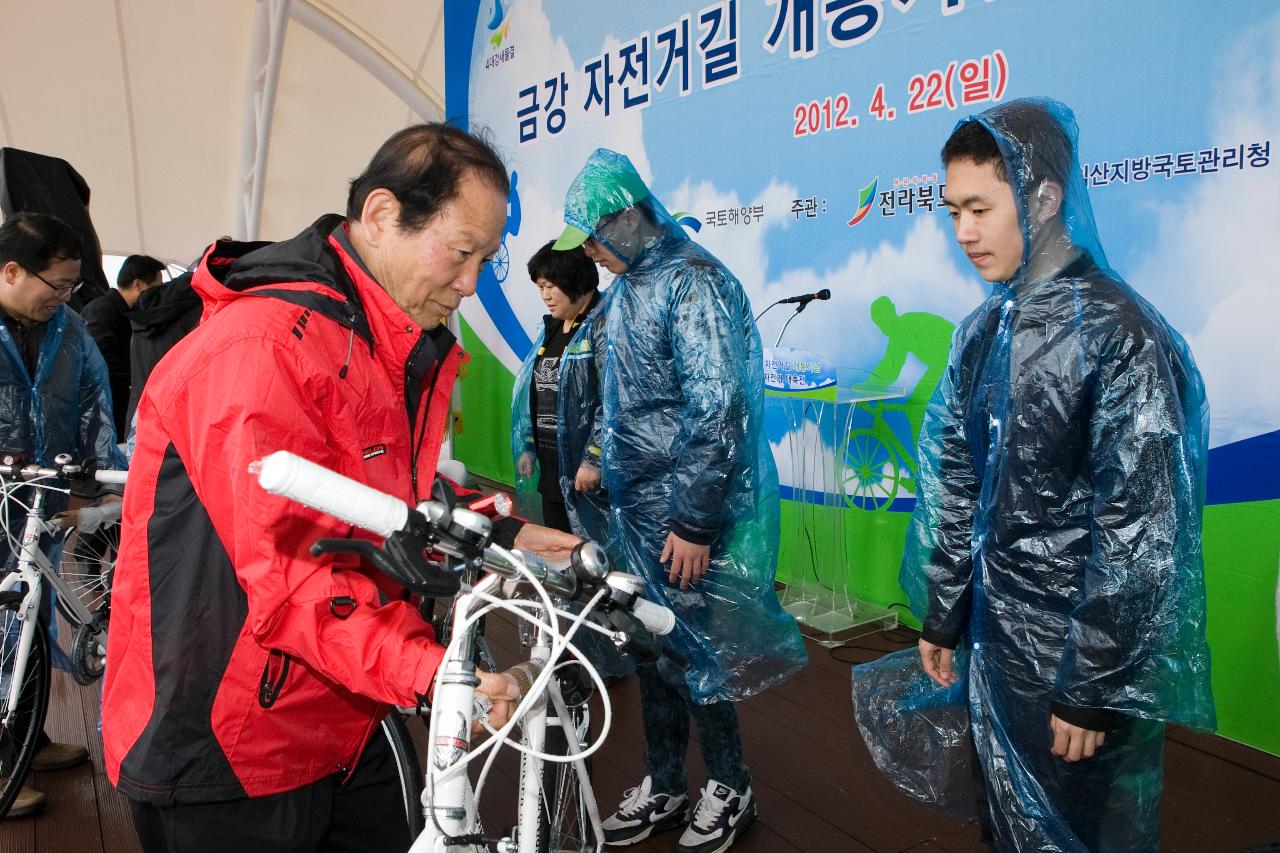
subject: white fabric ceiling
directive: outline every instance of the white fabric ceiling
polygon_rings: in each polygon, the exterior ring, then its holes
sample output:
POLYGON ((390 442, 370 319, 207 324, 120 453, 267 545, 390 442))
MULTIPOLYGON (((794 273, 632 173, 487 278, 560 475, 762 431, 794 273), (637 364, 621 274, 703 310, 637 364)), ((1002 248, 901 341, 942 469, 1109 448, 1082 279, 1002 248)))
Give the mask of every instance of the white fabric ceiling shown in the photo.
MULTIPOLYGON (((216 236, 234 232, 240 194, 242 136, 245 131, 245 97, 256 11, 261 0, 0 0, 5 39, 0 54, 0 144, 64 158, 84 176, 92 189, 91 213, 105 253, 141 252, 185 263, 216 236)), ((291 0, 272 120, 259 237, 274 240, 293 234, 321 212, 343 210, 347 181, 361 170, 379 143, 394 130, 422 119, 382 82, 299 20, 320 18, 337 25, 408 78, 440 110, 444 87, 443 0, 291 0)))

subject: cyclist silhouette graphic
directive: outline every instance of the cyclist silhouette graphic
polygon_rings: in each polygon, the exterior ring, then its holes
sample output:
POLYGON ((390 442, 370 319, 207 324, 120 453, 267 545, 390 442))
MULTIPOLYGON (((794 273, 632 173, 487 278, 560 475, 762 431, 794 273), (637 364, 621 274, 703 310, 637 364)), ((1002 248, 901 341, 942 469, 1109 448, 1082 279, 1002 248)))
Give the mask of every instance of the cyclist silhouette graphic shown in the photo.
POLYGON ((871 419, 870 427, 851 430, 841 453, 845 463, 844 487, 846 501, 855 508, 874 511, 887 509, 900 491, 915 493, 916 443, 927 405, 945 370, 954 325, 943 317, 925 312, 899 313, 890 297, 882 296, 872 302, 870 309, 871 319, 888 339, 885 353, 871 372, 877 381, 892 385, 899 377, 910 354, 924 365, 925 371, 910 393, 900 402, 873 401, 861 408, 871 419), (900 423, 903 417, 907 423, 905 439, 900 423), (896 420, 891 416, 896 412, 902 413, 896 420))
POLYGON ((508 276, 510 268, 510 260, 507 245, 507 236, 518 236, 522 217, 520 199, 518 191, 518 172, 512 171, 509 176, 510 190, 508 201, 508 213, 504 228, 504 232, 501 245, 494 255, 491 264, 493 271, 498 283, 504 282, 508 276))

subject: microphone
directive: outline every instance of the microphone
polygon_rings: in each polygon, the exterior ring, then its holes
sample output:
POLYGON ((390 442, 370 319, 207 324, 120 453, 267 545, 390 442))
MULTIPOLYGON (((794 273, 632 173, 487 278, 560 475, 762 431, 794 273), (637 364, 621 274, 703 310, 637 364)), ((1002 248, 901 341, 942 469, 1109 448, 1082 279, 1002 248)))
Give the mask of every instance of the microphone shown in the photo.
POLYGON ((790 297, 779 300, 777 304, 797 304, 806 305, 810 302, 816 300, 829 300, 831 297, 831 291, 825 288, 815 293, 806 294, 790 297))

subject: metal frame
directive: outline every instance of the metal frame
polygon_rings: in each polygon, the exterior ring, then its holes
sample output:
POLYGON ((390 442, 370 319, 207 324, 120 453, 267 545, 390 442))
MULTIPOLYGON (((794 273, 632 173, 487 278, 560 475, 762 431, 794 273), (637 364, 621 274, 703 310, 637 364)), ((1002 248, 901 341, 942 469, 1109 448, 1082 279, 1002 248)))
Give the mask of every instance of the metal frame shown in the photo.
MULTIPOLYGON (((322 0, 256 0, 243 111, 242 139, 234 236, 240 240, 256 240, 259 236, 273 113, 283 55, 284 35, 291 19, 308 28, 354 61, 405 103, 422 121, 440 121, 443 116, 443 97, 418 78, 417 74, 386 47, 322 0)), ((439 31, 438 20, 432 36, 439 31)))

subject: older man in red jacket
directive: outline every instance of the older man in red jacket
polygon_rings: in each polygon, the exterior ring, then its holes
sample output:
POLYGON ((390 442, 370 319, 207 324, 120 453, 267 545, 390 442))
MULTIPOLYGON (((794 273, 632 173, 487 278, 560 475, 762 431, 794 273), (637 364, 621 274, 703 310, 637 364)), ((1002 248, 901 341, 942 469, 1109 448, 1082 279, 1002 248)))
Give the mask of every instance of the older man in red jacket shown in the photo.
MULTIPOLYGON (((409 846, 388 751, 380 738, 369 739, 389 704, 414 705, 429 689, 443 650, 401 588, 354 559, 309 556, 308 547, 319 538, 363 535, 348 525, 264 492, 247 469, 250 462, 282 448, 415 504, 430 495, 457 369, 467 358, 442 321, 474 290, 480 270, 501 242, 508 186, 505 168, 490 146, 453 127, 424 124, 389 138, 351 188, 346 219, 333 217, 280 244, 217 243, 208 251, 193 281, 207 305, 202 325, 177 345, 153 374, 138 406, 138 427, 113 604, 103 715, 107 774, 131 800, 136 827, 146 850, 344 849, 393 850, 409 846)), ((550 554, 567 554, 576 537, 509 519, 495 526, 495 541, 550 554)), ((515 697, 509 675, 482 673, 480 690, 499 700, 515 697)))

